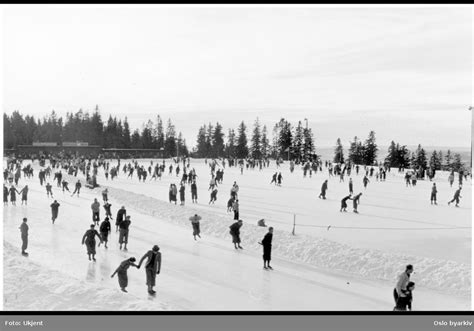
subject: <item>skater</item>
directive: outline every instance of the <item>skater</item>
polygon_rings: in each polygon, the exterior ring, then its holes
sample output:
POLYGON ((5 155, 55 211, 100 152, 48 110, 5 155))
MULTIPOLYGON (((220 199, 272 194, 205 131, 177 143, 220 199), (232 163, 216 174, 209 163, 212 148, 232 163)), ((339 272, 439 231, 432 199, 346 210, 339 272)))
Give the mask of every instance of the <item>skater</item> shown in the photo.
POLYGON ((111 204, 107 201, 103 206, 104 210, 105 208, 105 213, 106 215, 104 216, 108 217, 113 220, 112 215, 111 209, 109 208, 111 208, 111 204))
POLYGON ((326 199, 326 192, 328 188, 328 180, 325 180, 323 184, 322 185, 321 190, 321 194, 320 192, 319 198, 326 199))
POLYGON ((22 245, 22 252, 21 254, 25 256, 28 256, 28 254, 26 251, 28 244, 28 234, 29 228, 27 224, 27 218, 23 218, 23 222, 19 228, 21 233, 22 245))
POLYGON ((175 203, 176 205, 177 203, 177 199, 176 194, 177 196, 177 190, 175 184, 170 184, 169 193, 169 199, 170 203, 174 201, 175 203))
POLYGON ((266 223, 265 225, 265 221, 264 219, 260 219, 259 221, 258 219, 257 225, 261 227, 267 227, 266 223))
POLYGON ((180 190, 179 189, 180 195, 180 205, 184 206, 185 204, 185 188, 184 183, 181 183, 180 190))
POLYGON ((128 250, 127 247, 129 231, 129 227, 131 223, 130 219, 131 217, 127 215, 125 218, 125 220, 121 222, 119 226, 120 230, 119 235, 119 240, 120 248, 119 246, 120 251, 122 249, 122 245, 124 245, 124 250, 126 251, 128 250))
POLYGON ((282 180, 282 176, 281 171, 278 175, 277 179, 278 183, 278 186, 281 186, 282 180))
POLYGON ((124 260, 111 276, 112 279, 116 274, 118 275, 118 279, 119 285, 122 291, 127 293, 126 287, 128 286, 128 278, 127 271, 130 266, 135 266, 138 270, 139 266, 135 264, 136 260, 135 256, 130 258, 126 260, 124 260))
POLYGON ((217 195, 218 191, 219 190, 215 189, 211 192, 210 200, 209 204, 211 204, 211 201, 213 205, 214 203, 217 199, 217 195))
POLYGON ((433 202, 436 206, 437 204, 437 192, 436 183, 433 183, 433 184, 431 192, 431 204, 433 204, 433 202))
POLYGON ((189 219, 192 223, 193 228, 193 232, 194 240, 198 240, 196 238, 197 235, 200 239, 200 225, 199 221, 201 220, 201 217, 196 214, 195 215, 189 218, 189 219))
POLYGON ((98 226, 99 225, 100 217, 100 204, 97 200, 97 198, 94 198, 94 202, 91 205, 92 215, 92 219, 95 225, 96 222, 98 226))
POLYGON ((16 205, 16 195, 18 192, 14 186, 11 186, 9 190, 10 196, 10 200, 12 204, 12 205, 16 205))
POLYGON ((415 283, 410 281, 406 286, 405 295, 404 297, 399 297, 397 301, 395 306, 394 311, 408 311, 406 310, 412 311, 412 305, 413 297, 412 293, 415 288, 415 283))
POLYGON ((452 171, 448 178, 450 185, 451 188, 454 182, 454 171, 452 171))
POLYGON ((102 240, 106 249, 109 247, 107 245, 108 241, 108 235, 110 234, 111 230, 111 225, 108 217, 105 217, 104 221, 101 224, 99 229, 102 240))
POLYGON ((348 196, 344 197, 341 201, 341 207, 340 212, 344 212, 348 211, 346 210, 347 206, 347 202, 345 201, 350 200, 352 200, 351 195, 350 193, 348 196))
POLYGON ((233 187, 232 187, 230 192, 231 196, 233 199, 237 199, 239 188, 239 187, 236 182, 234 182, 233 187))
POLYGON ((146 283, 148 287, 148 293, 152 295, 157 294, 153 289, 156 283, 156 275, 160 273, 161 267, 161 252, 159 252, 160 249, 158 245, 156 245, 142 257, 139 263, 138 268, 140 268, 144 260, 147 259, 145 266, 146 276, 146 283))
POLYGON ((233 209, 233 205, 235 200, 232 196, 228 201, 227 206, 227 212, 231 212, 233 209))
POLYGON ((104 203, 108 202, 108 190, 106 187, 102 192, 103 201, 104 203))
POLYGON ((52 187, 52 185, 48 182, 46 185, 47 196, 49 197, 51 194, 51 198, 53 198, 52 187))
POLYGON ((236 222, 229 227, 230 229, 230 233, 232 237, 232 241, 234 244, 235 249, 243 249, 240 244, 241 243, 240 236, 240 229, 242 226, 244 221, 240 220, 237 222, 236 222))
POLYGON ((89 261, 91 260, 91 256, 93 261, 96 261, 95 257, 96 253, 95 243, 96 245, 95 236, 99 237, 98 238, 102 244, 102 240, 99 234, 95 229, 95 225, 91 223, 90 228, 90 229, 86 231, 82 239, 82 245, 86 244, 88 257, 89 257, 89 261))
POLYGON ((192 202, 195 203, 197 203, 197 186, 195 181, 193 181, 193 184, 192 182, 191 186, 192 202))
POLYGON ((66 191, 70 192, 69 188, 68 187, 68 183, 64 178, 62 181, 62 189, 63 193, 66 191))
POLYGON ((350 178, 349 183, 349 193, 352 194, 353 194, 353 185, 352 178, 350 178))
POLYGON ((19 193, 20 195, 21 193, 22 199, 21 197, 22 204, 22 206, 24 201, 25 205, 27 205, 27 201, 28 193, 29 189, 27 184, 19 193))
POLYGON ((3 201, 5 206, 9 204, 8 203, 9 190, 5 185, 4 183, 3 188, 3 201))
POLYGON ((357 210, 359 203, 360 196, 362 196, 362 193, 360 193, 355 196, 354 196, 352 200, 353 200, 353 211, 354 213, 358 213, 358 210, 357 210))
POLYGON ((75 196, 74 195, 76 192, 78 197, 79 197, 81 187, 82 187, 80 180, 78 180, 75 185, 75 189, 71 196, 75 196))
POLYGON ((50 205, 52 214, 52 224, 54 224, 58 216, 58 212, 60 204, 56 201, 58 200, 54 200, 54 202, 50 205))
POLYGON ((414 269, 413 270, 413 265, 410 264, 406 266, 406 270, 401 274, 400 274, 395 288, 394 289, 393 294, 395 302, 396 305, 397 303, 399 298, 402 297, 406 297, 405 292, 407 288, 407 286, 410 280, 410 276, 414 269))
POLYGON ((271 183, 269 184, 275 183, 276 186, 277 184, 277 178, 278 174, 279 173, 275 172, 272 177, 271 183))
POLYGON ((272 240, 273 234, 273 227, 269 227, 268 229, 268 233, 265 235, 263 239, 259 244, 263 246, 263 253, 264 269, 268 269, 272 270, 273 269, 270 265, 271 255, 272 240))
POLYGON ((123 206, 118 210, 116 220, 116 232, 120 231, 119 230, 119 227, 121 223, 124 219, 126 215, 126 210, 124 206, 123 206))
POLYGON ((236 198, 235 202, 234 202, 232 207, 234 212, 234 220, 239 220, 239 200, 237 199, 236 198))
POLYGON ((364 189, 366 189, 367 185, 370 181, 367 176, 364 176, 363 181, 364 189))
POLYGON ((460 207, 458 206, 460 198, 462 198, 462 196, 460 196, 461 190, 463 188, 459 187, 458 191, 457 189, 456 191, 453 198, 449 203, 448 201, 448 205, 451 205, 449 204, 455 201, 456 203, 455 207, 460 207))

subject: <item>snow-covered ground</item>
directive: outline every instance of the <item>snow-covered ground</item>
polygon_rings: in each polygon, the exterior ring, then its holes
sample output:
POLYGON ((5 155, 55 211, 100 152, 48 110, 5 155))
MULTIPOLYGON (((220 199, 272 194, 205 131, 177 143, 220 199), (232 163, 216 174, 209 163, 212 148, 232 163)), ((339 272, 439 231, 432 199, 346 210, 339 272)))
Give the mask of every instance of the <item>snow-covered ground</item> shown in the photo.
MULTIPOLYGON (((446 205, 456 189, 449 186, 445 172, 437 174, 438 206, 431 205, 429 201, 432 182, 419 180, 417 187, 406 187, 402 176, 395 171, 388 173, 386 182, 377 182, 373 176, 366 190, 362 186, 362 173, 352 175, 355 193, 363 192, 358 214, 353 214, 350 202, 347 213, 339 213, 340 199, 348 194, 348 177, 342 184, 336 177, 330 177, 326 201, 317 198, 323 180, 328 178, 327 170, 304 179, 300 168, 291 174, 286 164, 277 169, 273 161, 269 169, 244 170, 243 176, 238 168, 226 168, 216 204, 209 206, 209 169, 202 160, 190 160, 198 175, 198 204, 191 204, 190 187, 186 187, 186 207, 168 203, 169 183, 179 184, 179 178, 166 172, 161 181, 138 182, 136 175, 131 179, 121 172, 118 179, 106 181, 102 171, 99 175, 100 188, 92 190, 83 187, 80 198, 64 194, 53 184, 55 197, 61 205, 58 219, 53 227, 50 220, 50 199, 37 179, 21 179, 20 188, 27 184, 30 188, 28 207, 16 205, 4 208, 4 275, 5 309, 142 310, 391 310, 393 306, 392 292, 397 276, 409 262, 416 267, 412 279, 418 284, 414 296, 414 310, 470 310, 471 276, 471 181, 464 184, 460 208, 446 205), (90 204, 95 196, 100 202, 102 187, 109 187, 113 216, 122 204, 132 218, 128 253, 118 250, 118 235, 113 231, 109 241, 109 249, 98 248, 97 263, 89 262, 81 238, 91 222, 90 204), (109 277, 121 261, 131 256, 139 258, 155 244, 159 244, 163 255, 163 270, 157 278, 157 296, 151 299, 146 292, 144 269, 129 269, 129 294, 119 292, 117 279, 109 277), (241 230, 243 251, 235 251, 227 228, 233 223, 233 214, 225 212, 230 189, 235 180, 239 185, 240 218, 245 222, 241 230), (272 271, 262 270, 261 247, 258 243, 267 231, 255 225, 259 218, 265 218, 268 225, 274 227, 272 271), (29 258, 19 255, 21 243, 18 227, 23 217, 28 217, 30 229, 29 258), (201 215, 202 239, 195 243, 188 218, 195 213, 201 215), (275 170, 283 173, 283 185, 279 187, 269 184, 275 170), (292 236, 294 214, 296 214, 296 235, 292 236)), ((74 178, 69 176, 70 188, 74 188, 74 178)), ((150 160, 140 160, 147 167, 150 160)))

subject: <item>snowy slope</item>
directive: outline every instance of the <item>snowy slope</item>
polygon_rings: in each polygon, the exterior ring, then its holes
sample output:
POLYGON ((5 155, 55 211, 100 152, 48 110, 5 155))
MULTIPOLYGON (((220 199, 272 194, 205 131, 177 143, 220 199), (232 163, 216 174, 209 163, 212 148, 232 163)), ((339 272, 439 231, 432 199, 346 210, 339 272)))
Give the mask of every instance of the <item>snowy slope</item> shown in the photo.
MULTIPOLYGON (((373 237, 380 232, 357 230, 358 241, 345 240, 354 236, 348 229, 334 229, 343 233, 333 237, 320 229, 303 233, 298 227, 296 236, 290 235, 291 223, 277 219, 294 204, 310 209, 318 202, 318 210, 334 217, 329 222, 336 225, 353 222, 343 219, 361 215, 361 223, 372 226, 376 220, 364 219, 362 215, 339 214, 337 201, 323 201, 316 199, 323 176, 303 179, 300 173, 283 173, 284 183, 282 188, 267 187, 273 168, 260 173, 256 170, 237 174, 237 169, 226 170, 216 206, 207 205, 207 171, 204 164, 196 162, 200 203, 194 206, 188 201, 185 207, 172 205, 166 202, 169 182, 179 182, 175 176, 166 175, 161 182, 138 183, 136 178, 128 179, 121 173, 119 179, 112 182, 100 178, 100 184, 109 185, 113 215, 120 205, 125 205, 132 218, 129 249, 127 253, 118 250, 116 232, 112 233, 109 250, 99 247, 97 263, 89 262, 80 241, 91 220, 90 204, 95 196, 101 201, 100 189, 92 190, 85 189, 79 198, 64 194, 54 187, 55 196, 61 204, 57 225, 51 225, 49 206, 52 200, 46 197, 45 188, 40 186, 37 179, 22 179, 20 187, 27 183, 31 190, 28 207, 9 206, 4 209, 5 251, 5 309, 55 309, 69 305, 66 309, 108 309, 108 301, 114 302, 109 309, 201 310, 390 310, 393 306, 391 294, 396 277, 407 263, 415 264, 414 280, 418 285, 415 295, 414 308, 418 310, 439 309, 470 309, 470 264, 456 258, 451 249, 438 258, 432 257, 438 248, 432 248, 422 253, 391 251, 391 246, 400 245, 399 230, 385 238, 388 247, 383 248, 383 240, 373 237), (129 294, 120 293, 116 279, 110 279, 110 275, 122 260, 130 256, 140 257, 156 242, 163 251, 163 271, 157 278, 157 296, 151 301, 146 292, 144 270, 129 270, 129 294), (273 259, 274 271, 262 271, 261 248, 257 243, 267 231, 255 226, 259 210, 269 213, 265 208, 266 200, 277 201, 276 209, 282 209, 267 222, 275 227, 273 259), (245 222, 242 232, 244 251, 235 252, 227 232, 233 218, 225 210, 229 189, 235 177, 240 186, 241 214, 245 222), (28 293, 26 284, 32 288, 37 284, 48 287, 43 278, 48 276, 65 286, 38 304, 24 296, 13 300, 15 293, 28 293), (30 219, 30 255, 27 259, 15 254, 13 247, 18 251, 21 244, 18 227, 24 215, 30 219), (202 239, 196 243, 192 238, 192 229, 187 219, 196 212, 201 215, 202 239), (80 292, 83 287, 85 292, 102 291, 107 294, 87 297, 92 304, 86 306, 69 298, 72 293, 80 292), (15 282, 13 275, 22 270, 30 275, 22 282, 15 282), (305 189, 309 193, 300 199, 290 198, 305 189), (371 239, 376 249, 368 249, 368 244, 359 243, 371 239), (313 206, 299 202, 307 197, 313 206), (57 297, 58 293, 64 295, 63 306, 57 297)), ((456 229, 452 232, 436 229, 442 239, 453 242, 470 239, 470 230, 456 229)), ((440 206, 435 207, 447 214, 464 215, 464 210, 440 206)), ((410 233, 420 241, 431 238, 433 230, 410 233)), ((465 216, 450 221, 449 225, 467 226, 465 216)), ((442 223, 437 211, 425 222, 442 223)), ((330 185, 329 195, 338 188, 346 190, 334 180, 330 185)), ((470 208, 470 192, 465 191, 463 202, 470 208)), ((404 189, 402 180, 393 175, 393 183, 404 189)), ((458 245, 460 251, 469 256, 471 248, 458 245)), ((328 224, 328 218, 320 222, 308 217, 315 224, 328 224)), ((414 227, 425 223, 403 222, 414 227)), ((374 187, 382 187, 385 183, 371 183, 374 187)), ((422 206, 415 200, 415 208, 431 208, 422 206)), ((431 246, 433 241, 427 240, 425 246, 431 246)), ((363 199, 360 209, 366 208, 363 199)))

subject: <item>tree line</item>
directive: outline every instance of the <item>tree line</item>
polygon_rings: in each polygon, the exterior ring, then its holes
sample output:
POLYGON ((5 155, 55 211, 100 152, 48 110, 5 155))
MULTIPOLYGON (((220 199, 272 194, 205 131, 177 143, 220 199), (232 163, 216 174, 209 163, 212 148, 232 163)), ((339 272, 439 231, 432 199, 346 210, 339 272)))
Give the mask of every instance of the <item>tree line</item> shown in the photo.
POLYGON ((123 121, 110 115, 107 121, 103 122, 98 105, 92 113, 81 109, 75 113, 67 113, 65 119, 58 117, 54 110, 42 119, 36 119, 32 116, 27 115, 23 117, 19 111, 14 111, 10 117, 4 113, 4 149, 10 149, 15 148, 19 145, 30 145, 34 142, 54 142, 60 145, 64 142, 74 142, 79 141, 108 148, 157 149, 163 151, 165 157, 188 156, 189 152, 181 132, 177 133, 175 127, 169 118, 166 124, 166 128, 160 116, 158 114, 155 123, 150 120, 143 126, 142 130, 135 129, 132 133, 126 116, 123 121))
POLYGON ((255 159, 276 158, 284 158, 302 161, 314 157, 315 149, 313 134, 310 128, 302 126, 301 120, 294 126, 287 120, 283 118, 273 127, 273 138, 271 142, 266 125, 261 125, 259 117, 254 122, 252 131, 250 135, 250 141, 247 137, 247 126, 243 120, 236 129, 232 128, 228 130, 227 141, 224 141, 225 134, 222 125, 217 122, 214 126, 211 123, 202 125, 198 131, 196 147, 191 154, 196 157, 217 158, 223 157, 244 159, 249 158, 255 159))
MULTIPOLYGON (((423 149, 420 143, 415 151, 408 150, 407 146, 392 141, 388 149, 388 153, 384 160, 384 165, 390 167, 397 168, 426 169, 430 168, 434 170, 452 170, 456 171, 465 170, 460 153, 453 154, 449 149, 444 156, 442 151, 434 150, 429 158, 424 148, 423 149)), ((368 138, 362 143, 356 135, 350 145, 347 160, 344 157, 344 150, 340 138, 337 139, 336 146, 334 150, 334 154, 333 161, 337 163, 342 163, 348 161, 354 164, 374 165, 377 164, 377 155, 379 150, 376 143, 375 132, 370 130, 368 138)))

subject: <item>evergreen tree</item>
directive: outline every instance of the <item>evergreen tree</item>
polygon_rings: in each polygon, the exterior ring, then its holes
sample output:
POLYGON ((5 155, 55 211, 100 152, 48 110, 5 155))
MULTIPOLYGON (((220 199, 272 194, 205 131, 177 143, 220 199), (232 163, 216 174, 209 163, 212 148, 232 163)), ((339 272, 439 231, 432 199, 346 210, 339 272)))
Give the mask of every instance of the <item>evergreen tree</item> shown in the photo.
POLYGON ((226 146, 226 156, 230 158, 234 158, 236 155, 236 145, 237 143, 235 134, 234 129, 229 129, 228 140, 228 142, 226 146))
MULTIPOLYGON (((397 167, 399 166, 398 161, 398 153, 397 146, 394 141, 391 141, 391 143, 388 149, 388 153, 385 159, 385 164, 390 167, 397 167)), ((351 150, 352 148, 352 143, 351 145, 351 150)))
POLYGON ((304 152, 303 149, 304 149, 303 138, 303 128, 300 120, 297 125, 294 132, 293 147, 293 154, 296 159, 300 161, 302 161, 304 152))
POLYGON ((139 149, 143 147, 141 143, 141 139, 140 134, 138 129, 136 129, 133 133, 131 137, 131 148, 135 149, 139 149))
POLYGON ((350 143, 349 154, 348 158, 351 162, 352 163, 356 164, 360 164, 364 163, 364 149, 361 142, 359 141, 357 136, 355 136, 353 142, 350 143))
POLYGON ((441 168, 441 161, 439 158, 439 156, 436 150, 434 150, 431 155, 429 164, 432 169, 436 170, 440 170, 441 168))
POLYGON ((208 127, 207 125, 206 140, 206 152, 205 156, 208 157, 213 157, 212 153, 213 141, 213 135, 214 129, 211 123, 209 123, 208 127))
POLYGON ((156 134, 156 141, 157 149, 165 148, 164 147, 165 137, 163 127, 163 123, 161 118, 160 115, 157 115, 156 134))
POLYGON ((124 121, 123 128, 123 147, 125 148, 129 148, 131 147, 131 143, 130 130, 127 118, 126 116, 124 121))
POLYGON ((224 156, 224 134, 222 131, 223 129, 221 125, 217 122, 215 127, 214 130, 212 139, 213 143, 212 150, 212 157, 215 158, 219 158, 224 156))
POLYGON ((332 160, 336 163, 344 163, 343 147, 340 138, 338 138, 336 143, 334 159, 332 160))
POLYGON ((197 157, 198 157, 202 158, 207 157, 206 152, 206 125, 204 125, 200 127, 197 138, 197 144, 196 148, 197 157))
POLYGON ((251 144, 250 149, 251 157, 255 159, 261 159, 262 155, 261 148, 261 138, 260 125, 258 117, 257 118, 254 124, 254 128, 251 140, 251 144))
POLYGON ((282 118, 280 121, 279 125, 280 129, 279 131, 278 148, 278 153, 279 153, 278 157, 280 157, 288 155, 288 150, 290 153, 290 160, 292 157, 293 151, 291 151, 293 143, 292 144, 293 138, 291 125, 289 122, 282 118))
POLYGON ((378 149, 376 144, 375 133, 374 131, 370 131, 369 136, 365 142, 364 147, 364 163, 367 165, 373 165, 376 160, 377 156, 377 153, 378 149))
POLYGON ((165 139, 164 154, 168 157, 175 157, 177 154, 177 150, 176 133, 175 128, 171 121, 171 119, 168 119, 167 130, 166 128, 165 139))
POLYGON ((451 165, 452 170, 456 171, 454 172, 459 172, 463 170, 464 170, 464 165, 462 161, 461 155, 459 153, 455 153, 451 165))
POLYGON ((305 128, 303 131, 303 141, 304 160, 309 160, 311 155, 313 155, 315 151, 314 141, 312 132, 311 128, 305 128))
POLYGON ((445 165, 446 169, 451 169, 452 167, 453 158, 450 150, 448 148, 448 150, 445 157, 445 165))
POLYGON ((240 159, 244 159, 248 157, 249 149, 248 151, 246 132, 246 127, 243 121, 242 121, 238 129, 238 136, 236 150, 236 157, 240 159))
POLYGON ((262 155, 265 159, 266 158, 268 157, 270 153, 270 149, 269 140, 267 134, 267 128, 265 124, 263 127, 262 134, 261 149, 262 155))

